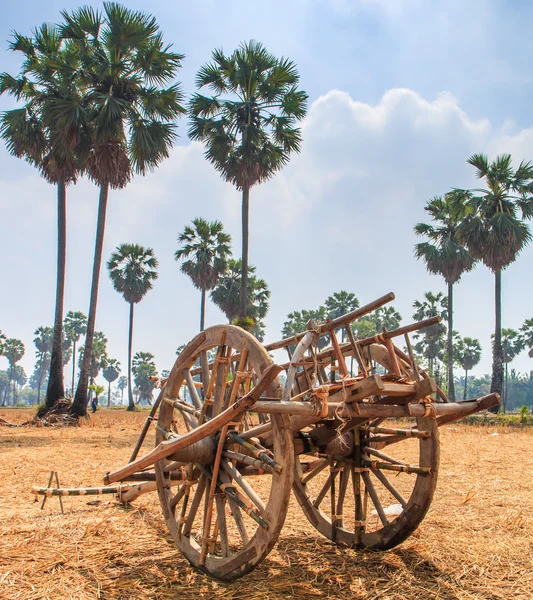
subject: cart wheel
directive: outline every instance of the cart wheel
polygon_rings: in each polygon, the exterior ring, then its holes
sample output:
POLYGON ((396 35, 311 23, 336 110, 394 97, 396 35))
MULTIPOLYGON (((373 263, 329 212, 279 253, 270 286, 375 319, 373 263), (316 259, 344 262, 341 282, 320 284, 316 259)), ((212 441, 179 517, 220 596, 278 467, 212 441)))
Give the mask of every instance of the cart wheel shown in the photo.
MULTIPOLYGON (((439 433, 435 418, 424 417, 398 420, 377 419, 372 422, 361 423, 354 429, 337 433, 320 452, 309 454, 303 453, 296 456, 293 491, 308 520, 323 535, 336 543, 352 547, 386 550, 396 546, 415 531, 430 507, 437 481, 439 458, 439 433)), ((372 344, 372 360, 381 363, 387 369, 388 352, 372 344)), ((326 425, 323 420, 306 428, 302 436, 307 439, 313 439, 313 431, 326 425)), ((332 421, 333 432, 343 425, 337 421, 332 421)), ((292 383, 291 368, 286 381, 292 383)), ((285 395, 290 394, 286 387, 285 395)))
MULTIPOLYGON (((272 443, 266 448, 260 446, 256 439, 247 439, 246 430, 258 421, 257 415, 248 411, 236 422, 225 424, 217 433, 156 464, 156 477, 160 502, 168 528, 178 547, 193 566, 212 577, 227 581, 241 577, 255 568, 267 555, 276 543, 287 513, 294 470, 294 453, 289 418, 284 415, 272 415, 272 443), (180 477, 183 482, 175 485, 180 477)), ((166 437, 194 429, 246 394, 272 361, 262 345, 250 334, 238 327, 226 325, 207 329, 190 342, 177 359, 165 388, 165 397, 159 412, 156 444, 166 437)), ((264 394, 268 397, 280 398, 282 389, 277 378, 264 394)))

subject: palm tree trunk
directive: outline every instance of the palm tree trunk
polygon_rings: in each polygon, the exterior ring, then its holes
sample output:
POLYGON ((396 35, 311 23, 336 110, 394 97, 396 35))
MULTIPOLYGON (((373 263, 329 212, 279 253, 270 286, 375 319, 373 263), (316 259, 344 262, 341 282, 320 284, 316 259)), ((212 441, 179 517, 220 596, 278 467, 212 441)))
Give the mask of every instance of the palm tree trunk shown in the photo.
POLYGON ((507 408, 508 394, 508 363, 505 363, 505 384, 504 388, 503 405, 503 412, 505 413, 507 408))
POLYGON ((467 380, 468 372, 469 371, 465 370, 465 376, 464 391, 463 400, 467 401, 467 386, 468 378, 467 380))
POLYGON ((74 400, 70 408, 70 412, 78 416, 86 416, 87 412, 87 396, 89 373, 91 358, 95 326, 99 284, 105 228, 106 212, 108 199, 109 185, 106 183, 101 186, 100 190, 94 258, 89 311, 85 346, 78 384, 74 400))
POLYGON ((130 411, 135 411, 135 406, 132 388, 132 345, 133 335, 134 313, 134 303, 130 303, 129 328, 128 355, 128 394, 129 402, 127 410, 130 411))
POLYGON ((243 318, 247 316, 247 298, 248 276, 248 253, 249 231, 249 187, 244 187, 242 194, 242 263, 241 280, 240 303, 240 317, 243 318))
POLYGON ((63 321, 64 293, 66 273, 66 181, 60 181, 57 186, 58 235, 57 258, 57 270, 54 331, 49 375, 44 412, 51 409, 65 395, 63 375, 63 321))
POLYGON ((201 295, 201 303, 200 324, 200 331, 203 331, 205 328, 205 319, 206 297, 206 290, 202 288, 201 295))
POLYGON ((12 370, 13 386, 13 398, 12 405, 15 406, 16 402, 16 383, 15 379, 14 366, 12 366, 12 370))
MULTIPOLYGON (((493 355, 493 365, 491 387, 491 393, 495 392, 502 395, 503 381, 503 362, 501 336, 501 271, 495 271, 495 329, 493 355)), ((498 412, 498 407, 494 407, 493 412, 498 412)))
POLYGON ((74 389, 75 375, 76 355, 76 340, 74 337, 73 344, 73 354, 72 381, 72 387, 71 396, 74 397, 74 389))
POLYGON ((111 382, 108 382, 108 397, 107 406, 109 409, 110 405, 110 390, 111 382))
POLYGON ((448 325, 447 348, 448 388, 448 397, 451 402, 455 402, 455 393, 453 371, 453 284, 448 283, 448 325))

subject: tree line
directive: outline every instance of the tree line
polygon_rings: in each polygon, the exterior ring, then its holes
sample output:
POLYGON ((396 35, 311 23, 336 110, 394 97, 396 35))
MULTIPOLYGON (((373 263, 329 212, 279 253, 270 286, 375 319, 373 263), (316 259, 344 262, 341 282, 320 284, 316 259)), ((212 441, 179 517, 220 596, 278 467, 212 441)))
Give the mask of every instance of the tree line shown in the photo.
POLYGON ((29 36, 15 33, 9 48, 22 54, 22 67, 17 77, 4 72, 0 77, 0 93, 8 93, 21 103, 21 107, 1 114, 0 134, 10 152, 36 167, 46 181, 57 186, 58 242, 56 298, 50 367, 44 412, 65 396, 63 373, 62 340, 66 250, 66 189, 84 175, 99 186, 99 195, 94 257, 85 346, 77 387, 70 411, 79 417, 86 414, 90 373, 90 358, 94 341, 99 284, 109 191, 125 188, 134 175, 152 171, 167 157, 177 136, 176 120, 187 112, 189 119, 189 138, 204 142, 206 157, 225 180, 231 182, 242 194, 242 244, 239 316, 247 320, 248 277, 248 222, 250 191, 252 187, 270 178, 289 161, 290 154, 300 150, 301 136, 297 123, 306 115, 307 94, 298 88, 299 76, 295 63, 285 58, 277 58, 256 42, 243 43, 230 56, 217 49, 212 54, 212 61, 199 69, 195 80, 198 90, 185 105, 180 85, 175 79, 184 57, 164 41, 159 25, 153 16, 108 1, 101 12, 90 7, 61 12, 63 21, 57 25, 43 24, 29 36), (199 91, 208 90, 211 96, 199 91))

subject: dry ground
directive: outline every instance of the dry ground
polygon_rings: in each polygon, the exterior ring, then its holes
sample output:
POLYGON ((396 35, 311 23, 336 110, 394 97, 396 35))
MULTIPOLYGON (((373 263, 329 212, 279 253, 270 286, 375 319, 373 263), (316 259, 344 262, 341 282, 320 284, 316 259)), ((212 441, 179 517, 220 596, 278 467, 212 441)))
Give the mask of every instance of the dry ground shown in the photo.
MULTIPOLYGON (((415 535, 397 549, 379 554, 337 548, 322 537, 308 524, 294 499, 277 547, 252 574, 233 584, 221 584, 195 572, 177 551, 162 521, 156 493, 139 498, 131 508, 124 508, 106 495, 98 506, 87 504, 95 498, 65 498, 65 515, 60 515, 58 498, 50 498, 42 512, 31 494, 31 485, 46 486, 50 469, 58 470, 63 487, 101 485, 103 473, 126 463, 145 415, 102 411, 81 428, 0 428, 0 598, 13 600, 42 599, 187 599, 226 598, 247 600, 280 598, 451 599, 494 599, 533 598, 533 430, 453 426, 441 429, 442 452, 439 485, 430 512, 415 535)), ((0 416, 18 423, 28 418, 29 411, 0 409, 0 416)))

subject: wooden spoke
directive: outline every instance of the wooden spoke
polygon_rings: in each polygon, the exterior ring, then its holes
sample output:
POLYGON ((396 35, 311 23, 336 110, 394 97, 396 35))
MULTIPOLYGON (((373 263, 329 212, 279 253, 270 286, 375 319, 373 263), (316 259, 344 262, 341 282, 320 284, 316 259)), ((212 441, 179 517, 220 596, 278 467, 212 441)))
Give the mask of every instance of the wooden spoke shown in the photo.
POLYGON ((386 516, 381 503, 378 495, 369 475, 368 471, 362 471, 362 477, 367 491, 375 507, 380 519, 385 527, 389 522, 386 516))
POLYGON ((302 478, 302 483, 305 484, 312 479, 321 473, 329 464, 328 459, 323 459, 325 460, 319 461, 318 466, 317 466, 311 470, 310 471, 307 475, 302 478))
POLYGON ((255 491, 245 477, 242 476, 232 463, 231 463, 223 459, 222 466, 224 469, 241 488, 259 510, 263 517, 266 513, 266 506, 262 500, 255 491))
POLYGON ((376 457, 388 462, 392 464, 406 465, 407 463, 397 458, 391 456, 376 449, 369 446, 365 446, 365 453, 376 457))
POLYGON ((387 478, 382 472, 371 467, 370 470, 375 476, 382 484, 400 504, 405 509, 407 505, 407 502, 400 493, 390 482, 387 478))

